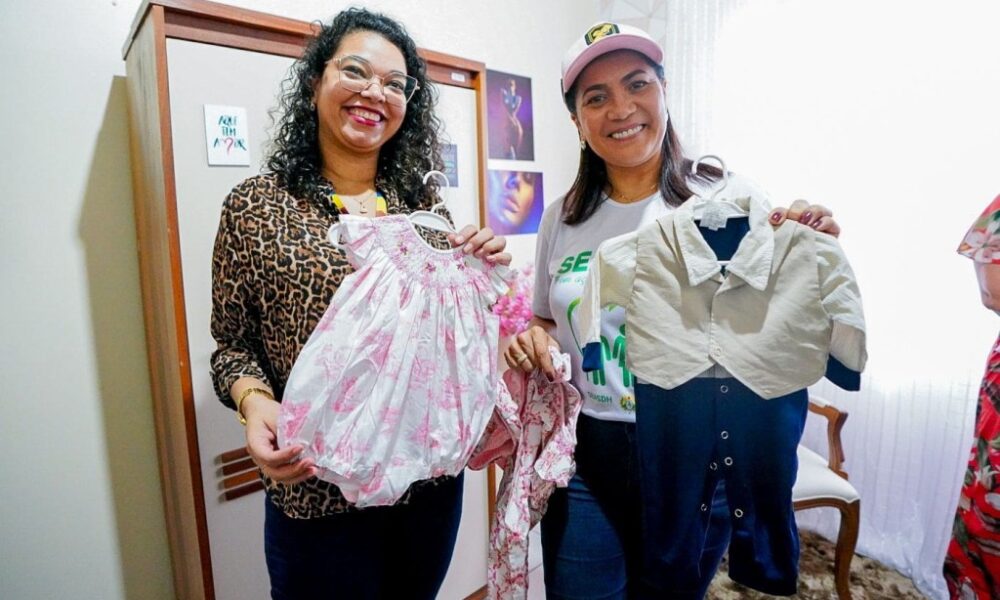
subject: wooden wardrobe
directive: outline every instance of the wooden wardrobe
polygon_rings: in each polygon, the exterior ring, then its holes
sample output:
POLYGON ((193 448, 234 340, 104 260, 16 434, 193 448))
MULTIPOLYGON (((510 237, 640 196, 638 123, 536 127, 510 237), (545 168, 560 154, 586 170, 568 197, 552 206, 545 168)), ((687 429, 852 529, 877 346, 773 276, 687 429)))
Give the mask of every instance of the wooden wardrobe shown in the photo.
MULTIPOLYGON (((263 494, 254 467, 245 454, 242 426, 217 400, 209 376, 209 357, 215 346, 208 330, 211 307, 210 257, 223 198, 236 183, 258 172, 280 85, 290 64, 303 50, 313 30, 308 23, 200 0, 148 0, 140 6, 123 51, 127 66, 131 158, 145 323, 161 478, 175 586, 179 599, 249 600, 270 597, 263 548, 263 494), (206 103, 247 108, 251 166, 208 166, 203 111, 206 103)), ((457 146, 459 187, 448 191, 449 207, 457 223, 482 223, 485 188, 485 65, 432 51, 421 51, 441 97, 437 112, 446 126, 446 139, 457 146)), ((485 598, 488 517, 493 503, 493 473, 467 472, 464 511, 455 557, 441 593, 441 598, 485 598)))

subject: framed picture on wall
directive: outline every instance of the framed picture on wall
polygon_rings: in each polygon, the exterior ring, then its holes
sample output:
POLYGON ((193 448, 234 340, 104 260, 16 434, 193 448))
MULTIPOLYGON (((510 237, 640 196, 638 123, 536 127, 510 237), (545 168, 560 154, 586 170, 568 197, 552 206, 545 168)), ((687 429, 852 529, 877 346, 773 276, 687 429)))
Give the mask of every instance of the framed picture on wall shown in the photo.
POLYGON ((536 172, 497 170, 490 169, 488 173, 487 198, 487 225, 496 233, 501 235, 524 234, 533 234, 537 232, 544 207, 542 173, 536 172))
POLYGON ((443 172, 448 180, 448 186, 455 187, 459 186, 458 169, 458 147, 454 144, 447 143, 441 145, 441 154, 444 165, 443 172))
POLYGON ((497 71, 487 70, 488 151, 488 158, 493 159, 522 160, 534 160, 533 115, 531 84, 530 78, 497 71))

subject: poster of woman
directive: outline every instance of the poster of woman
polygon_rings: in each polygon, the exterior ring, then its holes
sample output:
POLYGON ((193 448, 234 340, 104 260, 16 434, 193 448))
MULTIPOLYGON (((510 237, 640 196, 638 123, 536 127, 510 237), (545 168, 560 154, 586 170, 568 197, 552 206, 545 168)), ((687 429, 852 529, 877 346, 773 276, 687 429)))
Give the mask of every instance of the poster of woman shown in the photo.
POLYGON ((494 159, 521 160, 534 160, 533 135, 533 115, 530 78, 496 71, 487 70, 487 98, 489 158, 494 159))
POLYGON ((487 225, 497 234, 504 235, 537 233, 544 206, 543 195, 542 174, 535 172, 488 170, 488 180, 487 225))

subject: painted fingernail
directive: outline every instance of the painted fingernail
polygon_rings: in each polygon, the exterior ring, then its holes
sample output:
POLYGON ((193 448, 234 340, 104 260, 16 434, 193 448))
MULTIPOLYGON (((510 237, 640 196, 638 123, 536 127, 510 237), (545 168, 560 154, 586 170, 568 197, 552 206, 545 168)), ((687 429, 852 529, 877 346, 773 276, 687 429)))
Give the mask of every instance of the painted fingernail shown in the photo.
POLYGON ((808 223, 812 220, 812 213, 810 212, 805 212, 803 215, 803 222, 808 223))
POLYGON ((773 215, 772 213, 771 219, 772 221, 777 222, 780 220, 780 214, 778 213, 774 213, 773 215))
POLYGON ((459 245, 463 243, 464 242, 464 238, 461 236, 457 236, 454 238, 455 242, 453 242, 457 245, 459 245))

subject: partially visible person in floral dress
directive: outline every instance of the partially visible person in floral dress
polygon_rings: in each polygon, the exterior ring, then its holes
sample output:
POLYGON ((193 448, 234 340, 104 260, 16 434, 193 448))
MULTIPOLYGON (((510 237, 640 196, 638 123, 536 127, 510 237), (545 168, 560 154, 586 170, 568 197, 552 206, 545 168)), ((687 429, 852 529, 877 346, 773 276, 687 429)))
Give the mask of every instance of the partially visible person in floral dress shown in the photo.
MULTIPOLYGON (((1000 598, 1000 337, 991 352, 980 391, 975 430, 975 439, 962 489, 951 540, 944 565, 944 572, 951 598, 966 600, 983 600, 1000 598)), ((959 253, 973 259, 984 305, 1000 315, 1000 195, 987 208, 969 230, 959 248, 959 253)))

